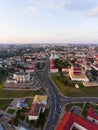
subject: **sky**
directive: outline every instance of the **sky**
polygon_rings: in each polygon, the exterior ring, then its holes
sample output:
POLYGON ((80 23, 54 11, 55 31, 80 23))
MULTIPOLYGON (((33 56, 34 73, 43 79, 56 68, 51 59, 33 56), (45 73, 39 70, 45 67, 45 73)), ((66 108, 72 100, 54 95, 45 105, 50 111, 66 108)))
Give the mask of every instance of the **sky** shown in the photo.
POLYGON ((67 43, 98 43, 98 0, 0 0, 0 43, 11 43, 15 42, 24 43, 43 43, 41 42, 48 43, 58 43, 62 42, 67 43))

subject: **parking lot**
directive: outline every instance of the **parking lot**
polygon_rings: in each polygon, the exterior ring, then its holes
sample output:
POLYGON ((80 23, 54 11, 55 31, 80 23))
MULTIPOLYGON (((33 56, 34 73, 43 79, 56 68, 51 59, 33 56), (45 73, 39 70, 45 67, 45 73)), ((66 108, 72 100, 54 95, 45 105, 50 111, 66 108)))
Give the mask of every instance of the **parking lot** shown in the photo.
POLYGON ((21 98, 15 98, 11 103, 7 109, 6 108, 6 113, 8 109, 13 109, 17 111, 18 110, 17 103, 22 102, 24 100, 21 98))

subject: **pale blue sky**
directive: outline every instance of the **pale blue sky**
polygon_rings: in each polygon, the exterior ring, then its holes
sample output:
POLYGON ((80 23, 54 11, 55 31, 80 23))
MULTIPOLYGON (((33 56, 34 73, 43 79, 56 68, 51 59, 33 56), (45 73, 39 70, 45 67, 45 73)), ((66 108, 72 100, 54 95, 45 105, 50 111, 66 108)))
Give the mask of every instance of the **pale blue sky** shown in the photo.
POLYGON ((0 42, 6 42, 10 43, 17 42, 27 43, 32 42, 52 42, 79 43, 77 42, 86 43, 91 43, 98 42, 98 0, 0 0, 0 42))

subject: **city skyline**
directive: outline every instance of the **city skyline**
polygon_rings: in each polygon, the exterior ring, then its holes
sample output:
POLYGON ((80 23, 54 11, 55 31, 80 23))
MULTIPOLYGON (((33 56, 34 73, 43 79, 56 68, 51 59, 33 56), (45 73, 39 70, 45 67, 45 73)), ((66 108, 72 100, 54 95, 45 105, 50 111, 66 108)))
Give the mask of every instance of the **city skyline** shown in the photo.
POLYGON ((97 43, 98 41, 97 32, 98 34, 98 1, 96 0, 67 0, 20 0, 22 1, 16 0, 5 0, 0 2, 0 43, 5 42, 10 43, 17 42, 26 43, 33 42, 31 43, 37 42, 41 42, 45 43, 46 42, 50 43, 54 42, 61 43, 59 42, 70 43, 97 43))

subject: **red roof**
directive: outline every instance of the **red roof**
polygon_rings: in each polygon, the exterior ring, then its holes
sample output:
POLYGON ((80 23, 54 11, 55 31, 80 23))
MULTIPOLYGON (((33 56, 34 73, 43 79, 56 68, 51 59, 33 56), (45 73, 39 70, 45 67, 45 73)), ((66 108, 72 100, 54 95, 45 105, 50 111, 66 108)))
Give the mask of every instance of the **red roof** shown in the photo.
POLYGON ((50 69, 56 69, 54 70, 58 69, 54 66, 54 60, 52 58, 50 61, 50 69))
POLYGON ((89 108, 88 112, 88 116, 89 116, 97 120, 98 120, 98 115, 96 115, 93 108, 89 108))
POLYGON ((81 71, 81 68, 79 67, 75 67, 74 66, 73 71, 81 71))
POLYGON ((96 60, 98 57, 98 55, 95 55, 96 60))
POLYGON ((54 62, 51 58, 50 63, 50 65, 54 65, 54 62))
POLYGON ((74 122, 75 123, 76 123, 81 126, 87 129, 88 130, 98 130, 98 125, 96 124, 94 124, 88 120, 82 117, 75 114, 70 111, 68 112, 67 112, 65 116, 63 118, 61 122, 57 128, 56 130, 70 130, 74 122))
POLYGON ((38 116, 41 109, 41 105, 36 103, 37 104, 32 104, 31 108, 29 112, 29 115, 36 116, 38 116))

